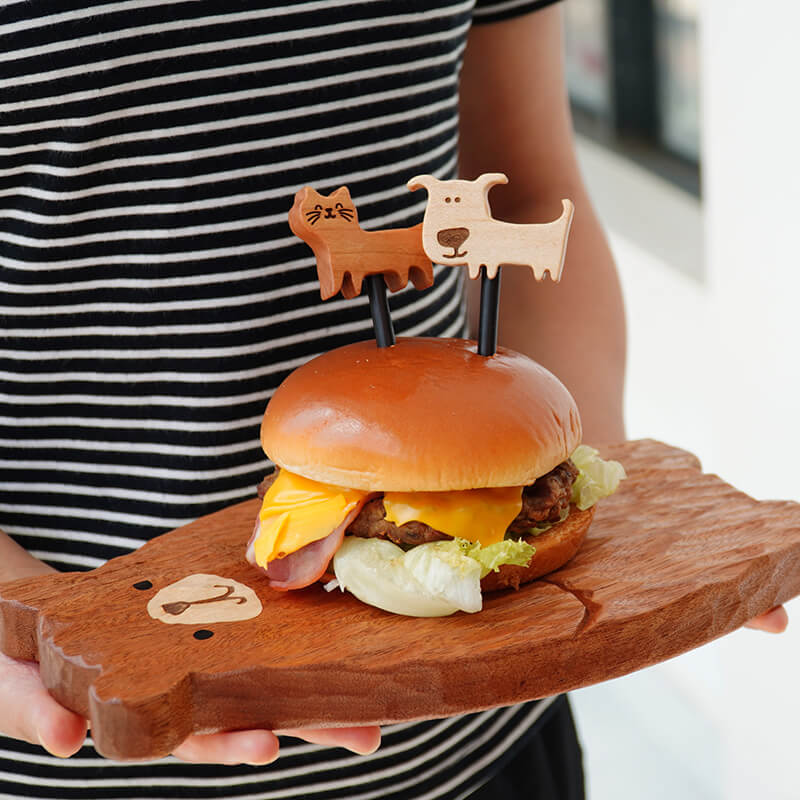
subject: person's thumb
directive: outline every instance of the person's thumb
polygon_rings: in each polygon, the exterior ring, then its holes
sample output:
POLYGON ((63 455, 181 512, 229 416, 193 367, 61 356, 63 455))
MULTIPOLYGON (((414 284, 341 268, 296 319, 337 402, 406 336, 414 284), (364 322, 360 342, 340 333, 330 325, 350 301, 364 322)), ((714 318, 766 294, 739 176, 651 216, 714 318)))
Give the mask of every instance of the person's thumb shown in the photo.
POLYGON ((52 754, 61 757, 67 757, 78 751, 84 742, 87 730, 86 720, 63 707, 52 698, 43 685, 39 676, 38 665, 34 663, 17 661, 0 654, 0 733, 9 737, 24 740, 34 744, 39 744, 52 754))

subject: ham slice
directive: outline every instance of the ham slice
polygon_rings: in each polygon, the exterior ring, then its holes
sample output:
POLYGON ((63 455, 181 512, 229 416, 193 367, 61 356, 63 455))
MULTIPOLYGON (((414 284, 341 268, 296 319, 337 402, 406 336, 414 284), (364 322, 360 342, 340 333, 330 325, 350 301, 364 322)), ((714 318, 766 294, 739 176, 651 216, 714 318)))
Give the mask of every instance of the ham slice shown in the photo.
MULTIPOLYGON (((317 540, 282 558, 269 562, 265 570, 271 588, 279 590, 289 590, 303 588, 317 581, 326 573, 330 560, 341 545, 347 528, 361 510, 367 496, 353 508, 340 525, 324 538, 317 540)), ((257 517, 255 528, 247 549, 247 560, 255 565, 254 543, 260 531, 260 521, 257 517)))

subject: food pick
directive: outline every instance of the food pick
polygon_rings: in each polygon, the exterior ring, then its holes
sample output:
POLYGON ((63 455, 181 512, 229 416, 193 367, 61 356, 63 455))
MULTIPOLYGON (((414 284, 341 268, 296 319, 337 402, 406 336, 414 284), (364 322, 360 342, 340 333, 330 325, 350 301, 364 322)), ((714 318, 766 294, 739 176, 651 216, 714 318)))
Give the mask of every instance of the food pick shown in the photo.
POLYGON ((516 224, 493 219, 488 200, 488 191, 494 185, 508 182, 506 175, 499 173, 486 173, 473 180, 440 180, 431 175, 418 175, 408 182, 409 190, 428 189, 428 200, 422 226, 423 246, 427 255, 433 262, 454 266, 467 266, 470 279, 482 276, 479 330, 479 353, 487 357, 496 352, 499 305, 500 264, 529 266, 536 280, 542 280, 547 273, 556 283, 560 280, 574 207, 570 200, 562 200, 563 211, 558 219, 546 224, 516 224))
POLYGON ((373 321, 375 336, 378 347, 388 347, 395 344, 395 334, 386 292, 386 284, 380 275, 367 275, 364 280, 367 286, 371 317, 373 321))
POLYGON ((440 180, 431 175, 418 175, 407 183, 409 190, 428 189, 428 200, 422 224, 409 228, 366 231, 359 226, 356 210, 347 188, 342 187, 326 197, 308 186, 300 190, 289 214, 289 223, 293 232, 310 246, 315 254, 322 298, 327 299, 340 292, 348 299, 360 294, 363 281, 367 284, 375 336, 379 347, 392 346, 395 339, 386 293, 386 286, 393 292, 405 287, 410 280, 417 289, 428 288, 433 282, 432 263, 467 267, 471 280, 481 276, 481 292, 478 346, 479 355, 490 356, 496 352, 499 310, 500 264, 528 266, 537 281, 548 275, 556 282, 560 280, 574 207, 570 200, 562 200, 562 214, 557 220, 543 224, 516 224, 493 219, 488 200, 488 191, 493 185, 509 182, 503 173, 486 173, 474 180, 440 180))
POLYGON ((352 298, 360 294, 363 281, 367 283, 371 313, 378 347, 392 346, 395 340, 386 294, 387 286, 393 292, 405 287, 410 280, 417 289, 429 288, 433 283, 433 267, 422 246, 422 224, 410 228, 367 231, 360 228, 356 209, 345 186, 326 196, 309 187, 305 187, 295 194, 295 202, 289 213, 289 224, 293 232, 310 246, 315 255, 322 299, 328 299, 340 291, 345 298, 352 298))

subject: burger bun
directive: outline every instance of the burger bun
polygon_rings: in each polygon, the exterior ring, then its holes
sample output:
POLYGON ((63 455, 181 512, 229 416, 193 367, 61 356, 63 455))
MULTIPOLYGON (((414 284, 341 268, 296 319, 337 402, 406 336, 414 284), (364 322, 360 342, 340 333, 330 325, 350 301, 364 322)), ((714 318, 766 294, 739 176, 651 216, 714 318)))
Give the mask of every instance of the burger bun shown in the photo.
POLYGON ((399 338, 393 347, 377 348, 372 340, 336 348, 304 364, 287 377, 270 400, 260 429, 263 448, 274 462, 289 471, 318 482, 367 491, 447 491, 528 485, 568 458, 582 438, 578 408, 568 390, 552 373, 523 355, 501 348, 490 358, 478 355, 474 341, 463 339, 399 338))
POLYGON ((594 506, 584 510, 579 510, 573 505, 567 518, 540 534, 521 538, 536 549, 527 567, 504 564, 496 571, 489 572, 481 581, 481 592, 491 592, 508 588, 518 589, 522 585, 526 584, 563 566, 575 555, 583 542, 594 515, 594 506))

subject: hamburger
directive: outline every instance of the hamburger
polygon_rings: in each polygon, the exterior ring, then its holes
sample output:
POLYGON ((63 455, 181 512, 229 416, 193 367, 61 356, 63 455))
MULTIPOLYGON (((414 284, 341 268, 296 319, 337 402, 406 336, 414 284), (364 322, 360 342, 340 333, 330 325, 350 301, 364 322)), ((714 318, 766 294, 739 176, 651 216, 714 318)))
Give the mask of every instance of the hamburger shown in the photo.
POLYGON ((277 469, 262 485, 263 503, 246 557, 265 572, 271 587, 281 590, 301 589, 320 580, 390 612, 431 617, 482 608, 482 592, 518 587, 560 567, 575 555, 592 520, 594 501, 616 489, 622 467, 599 459, 596 452, 581 446, 581 425, 577 407, 570 393, 554 375, 526 356, 501 348, 491 357, 478 356, 474 342, 465 339, 401 338, 391 347, 377 348, 374 341, 359 342, 324 353, 292 372, 276 390, 266 409, 261 428, 261 443, 277 469))

